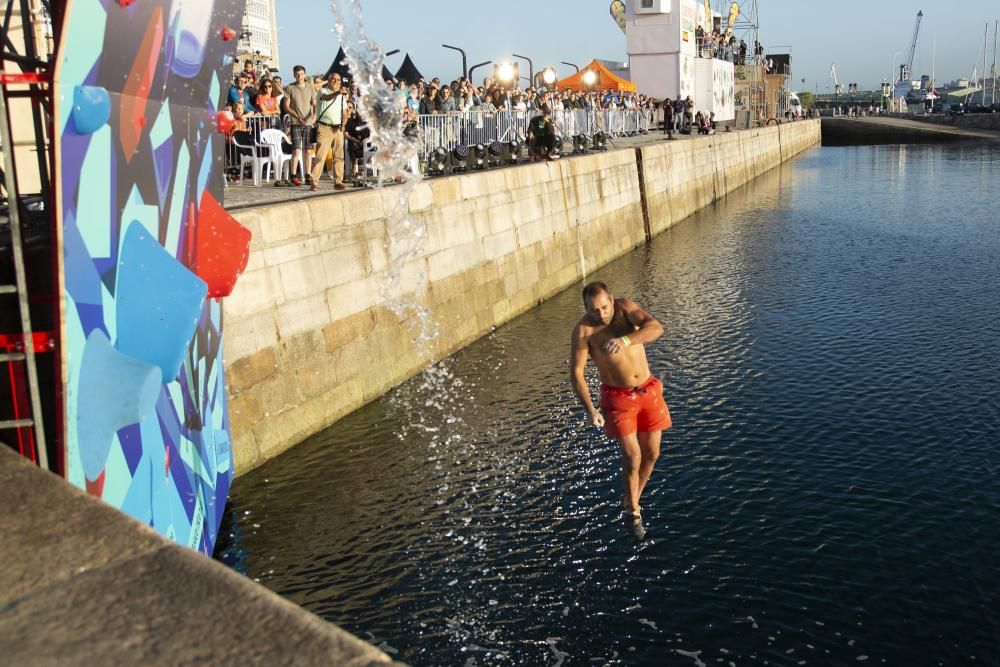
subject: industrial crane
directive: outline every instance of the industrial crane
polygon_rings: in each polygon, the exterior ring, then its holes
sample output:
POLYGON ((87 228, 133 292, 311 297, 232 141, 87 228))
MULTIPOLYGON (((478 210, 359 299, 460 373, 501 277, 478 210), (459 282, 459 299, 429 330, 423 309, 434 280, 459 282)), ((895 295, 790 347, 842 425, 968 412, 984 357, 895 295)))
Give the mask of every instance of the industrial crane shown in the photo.
POLYGON ((836 66, 834 62, 831 67, 829 78, 833 79, 834 83, 834 89, 835 95, 840 95, 842 91, 842 86, 839 82, 839 80, 837 75, 836 66))
POLYGON ((918 11, 910 48, 906 59, 900 66, 900 72, 897 84, 911 81, 912 67, 919 34, 919 31, 923 15, 923 11, 918 11))

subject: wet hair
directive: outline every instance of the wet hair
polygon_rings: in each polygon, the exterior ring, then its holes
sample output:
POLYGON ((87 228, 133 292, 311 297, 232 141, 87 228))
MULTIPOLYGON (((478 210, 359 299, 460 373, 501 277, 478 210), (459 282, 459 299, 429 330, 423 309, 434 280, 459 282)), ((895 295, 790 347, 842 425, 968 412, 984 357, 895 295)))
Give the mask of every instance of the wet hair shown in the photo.
POLYGON ((583 289, 582 294, 584 302, 586 303, 588 299, 592 299, 602 293, 608 294, 610 297, 610 292, 606 284, 600 281, 594 281, 587 284, 583 289))

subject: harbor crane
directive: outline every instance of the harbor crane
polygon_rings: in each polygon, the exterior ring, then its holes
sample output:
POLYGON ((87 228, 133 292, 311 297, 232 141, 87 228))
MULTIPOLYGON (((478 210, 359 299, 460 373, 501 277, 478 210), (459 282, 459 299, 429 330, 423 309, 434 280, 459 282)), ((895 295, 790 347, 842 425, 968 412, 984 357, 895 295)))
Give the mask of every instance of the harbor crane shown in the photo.
POLYGON ((900 65, 899 77, 896 83, 899 84, 910 81, 912 73, 912 69, 923 13, 922 11, 918 11, 910 47, 907 58, 900 65))
POLYGON ((831 67, 829 78, 834 81, 834 93, 839 96, 842 92, 843 86, 839 82, 836 69, 836 65, 834 62, 831 67))

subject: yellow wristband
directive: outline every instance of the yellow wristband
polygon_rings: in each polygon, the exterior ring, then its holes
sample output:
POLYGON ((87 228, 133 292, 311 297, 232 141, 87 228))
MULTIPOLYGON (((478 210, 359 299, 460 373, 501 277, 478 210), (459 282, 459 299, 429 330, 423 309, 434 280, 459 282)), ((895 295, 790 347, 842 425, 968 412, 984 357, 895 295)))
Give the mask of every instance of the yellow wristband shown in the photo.
POLYGON ((630 346, 631 342, 628 336, 626 335, 627 336, 622 336, 621 339, 624 343, 626 348, 630 346))

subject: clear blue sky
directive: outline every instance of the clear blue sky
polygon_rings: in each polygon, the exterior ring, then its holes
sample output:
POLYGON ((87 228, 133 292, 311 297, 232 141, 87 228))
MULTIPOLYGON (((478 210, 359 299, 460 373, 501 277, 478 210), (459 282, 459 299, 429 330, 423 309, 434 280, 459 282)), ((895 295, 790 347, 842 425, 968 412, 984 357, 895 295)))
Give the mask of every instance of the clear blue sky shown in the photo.
MULTIPOLYGON (((824 92, 832 86, 831 64, 836 63, 840 83, 858 82, 863 88, 875 87, 890 73, 894 54, 908 50, 918 9, 925 11, 914 66, 915 74, 930 73, 934 63, 939 84, 963 76, 970 76, 976 64, 982 69, 983 33, 987 20, 990 24, 988 69, 993 61, 993 22, 1000 17, 1000 0, 965 0, 957 2, 938 0, 837 0, 828 4, 807 0, 758 0, 761 42, 767 47, 789 46, 793 55, 793 73, 796 89, 824 92)), ((511 60, 512 51, 531 57, 536 68, 555 63, 563 76, 570 69, 557 63, 567 61, 582 65, 593 59, 626 60, 625 38, 609 14, 609 0, 362 0, 367 32, 387 50, 398 48, 409 53, 424 75, 451 79, 460 72, 460 54, 441 48, 443 42, 467 49, 470 65, 487 60, 511 60)), ((304 64, 310 72, 324 71, 337 51, 329 0, 276 0, 282 73, 288 76, 294 64, 304 64)), ((387 59, 388 68, 395 72, 402 60, 403 53, 387 59)))

